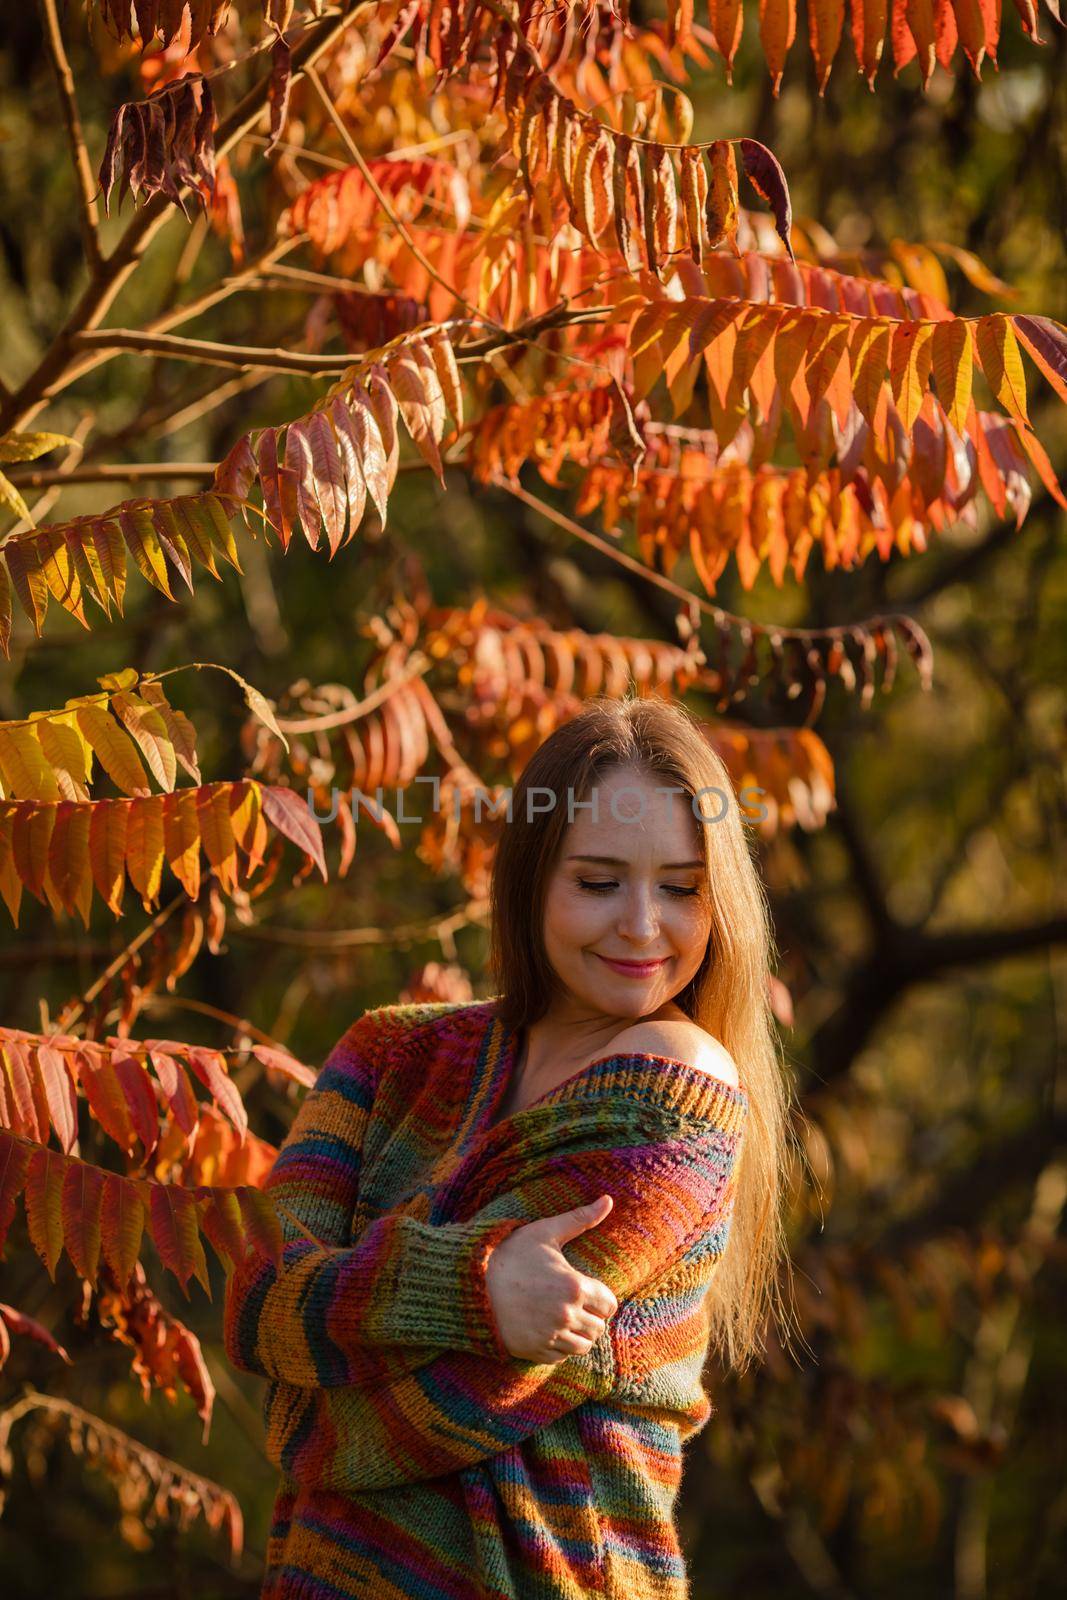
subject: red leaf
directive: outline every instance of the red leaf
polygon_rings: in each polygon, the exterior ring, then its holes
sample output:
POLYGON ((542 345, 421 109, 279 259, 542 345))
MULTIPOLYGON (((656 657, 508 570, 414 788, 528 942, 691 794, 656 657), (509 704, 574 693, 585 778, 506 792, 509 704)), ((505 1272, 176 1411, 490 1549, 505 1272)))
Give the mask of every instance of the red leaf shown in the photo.
POLYGON ((124 1095, 125 1101, 138 1137, 144 1147, 146 1155, 150 1155, 158 1143, 159 1133, 159 1114, 157 1101, 148 1075, 140 1061, 131 1056, 125 1056, 113 1061, 114 1070, 124 1095))
POLYGON ((281 1266, 283 1241, 280 1223, 268 1196, 261 1191, 247 1186, 240 1186, 237 1191, 237 1196, 248 1237, 255 1250, 276 1267, 281 1266))
POLYGON ((231 1189, 203 1186, 196 1189, 197 1200, 207 1200, 207 1205, 201 1216, 201 1228, 211 1242, 223 1265, 227 1269, 240 1263, 247 1253, 247 1243, 242 1223, 242 1213, 236 1196, 231 1189))
POLYGON ((262 1044, 253 1044, 250 1052, 268 1069, 279 1072, 306 1087, 312 1087, 316 1080, 316 1072, 285 1052, 262 1044))
POLYGON ((124 1088, 116 1072, 110 1056, 95 1048, 90 1052, 87 1048, 78 1052, 79 1077, 94 1118, 111 1138, 128 1154, 132 1153, 137 1136, 124 1088))
POLYGON ((62 1200, 63 1235, 67 1252, 80 1275, 95 1285, 101 1248, 101 1222, 104 1176, 98 1169, 84 1162, 74 1161, 69 1164, 63 1183, 62 1200))
POLYGON ((261 790, 263 814, 274 828, 301 848, 319 869, 324 882, 328 879, 320 827, 313 819, 306 803, 294 790, 282 786, 264 785, 261 790))
POLYGON ((219 1052, 202 1047, 187 1046, 186 1053, 191 1069, 202 1084, 208 1089, 216 1103, 243 1139, 248 1127, 247 1113, 239 1092, 227 1073, 224 1059, 219 1052))
POLYGON ((173 1112, 176 1121, 183 1132, 190 1134, 196 1129, 198 1114, 196 1099, 184 1068, 175 1056, 164 1051, 149 1050, 148 1054, 163 1092, 173 1112))
POLYGON ((2 1251, 13 1217, 17 1199, 24 1189, 28 1172, 29 1152, 13 1137, 0 1130, 0 1251, 2 1251))
POLYGON ((199 1234, 199 1217, 196 1203, 188 1191, 173 1185, 151 1183, 149 1188, 150 1226, 153 1239, 162 1262, 178 1279, 184 1293, 188 1296, 186 1285, 190 1276, 195 1276, 209 1294, 210 1289, 205 1256, 199 1234))
POLYGON ((77 1137, 77 1104, 75 1090, 68 1070, 64 1053, 47 1044, 38 1044, 35 1052, 37 1064, 53 1127, 64 1151, 69 1153, 77 1137))
POLYGON ((774 154, 763 144, 750 138, 742 138, 739 142, 744 170, 758 193, 771 206, 777 232, 782 239, 791 261, 795 259, 790 240, 792 217, 791 201, 783 169, 774 154))
POLYGON ((108 1174, 104 1181, 102 1212, 102 1248, 105 1259, 120 1287, 124 1288, 128 1283, 140 1251, 145 1219, 145 1208, 135 1183, 114 1174, 108 1174))
POLYGON ((1067 400, 1067 328, 1046 317, 1021 314, 1012 318, 1016 332, 1044 375, 1062 399, 1067 400))
POLYGON ((30 1239, 54 1281, 56 1266, 63 1249, 62 1204, 63 1185, 67 1161, 60 1153, 45 1148, 39 1148, 31 1153, 25 1191, 25 1206, 30 1239))
POLYGON ((35 1093, 35 1077, 25 1041, 8 1036, 2 1043, 11 1112, 12 1131, 29 1137, 40 1143, 46 1142, 49 1136, 48 1122, 46 1117, 42 1127, 39 1115, 38 1097, 35 1093))
POLYGON ((0 1303, 0 1320, 12 1332, 20 1336, 32 1338, 60 1356, 69 1365, 73 1364, 68 1353, 56 1340, 49 1330, 36 1320, 8 1305, 0 1303))

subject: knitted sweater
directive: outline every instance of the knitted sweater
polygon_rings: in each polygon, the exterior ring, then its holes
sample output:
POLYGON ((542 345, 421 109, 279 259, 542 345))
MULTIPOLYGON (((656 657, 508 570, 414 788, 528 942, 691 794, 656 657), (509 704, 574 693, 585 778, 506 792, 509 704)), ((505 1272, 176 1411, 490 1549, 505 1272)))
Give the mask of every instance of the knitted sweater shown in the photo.
POLYGON ((494 1123, 520 1042, 487 1002, 386 1005, 365 1013, 332 1049, 279 1154, 266 1185, 282 1212, 286 1243, 280 1270, 250 1253, 226 1287, 225 1343, 233 1363, 270 1379, 265 1400, 268 1454, 282 1475, 268 1545, 264 1600, 340 1600, 345 1597, 481 1600, 685 1600, 689 1585, 674 1520, 683 1442, 704 1426, 713 1409, 700 1381, 709 1343, 704 1298, 728 1234, 747 1093, 673 1058, 644 1052, 603 1055, 521 1110, 494 1123), (484 1278, 489 1252, 515 1228, 604 1194, 614 1197, 606 1220, 562 1246, 573 1267, 610 1285, 620 1306, 590 1351, 550 1365, 512 1358, 499 1336, 484 1278))

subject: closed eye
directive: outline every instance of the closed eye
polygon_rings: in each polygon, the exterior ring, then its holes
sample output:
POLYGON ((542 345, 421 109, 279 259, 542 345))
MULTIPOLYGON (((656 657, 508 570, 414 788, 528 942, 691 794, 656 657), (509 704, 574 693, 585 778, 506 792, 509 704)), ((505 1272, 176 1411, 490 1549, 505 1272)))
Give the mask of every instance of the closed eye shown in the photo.
MULTIPOLYGON (((594 893, 607 893, 618 886, 615 880, 605 881, 601 880, 593 881, 578 878, 579 888, 594 893)), ((690 887, 665 884, 661 886, 669 893, 678 897, 691 897, 697 895, 698 891, 697 887, 690 887)))

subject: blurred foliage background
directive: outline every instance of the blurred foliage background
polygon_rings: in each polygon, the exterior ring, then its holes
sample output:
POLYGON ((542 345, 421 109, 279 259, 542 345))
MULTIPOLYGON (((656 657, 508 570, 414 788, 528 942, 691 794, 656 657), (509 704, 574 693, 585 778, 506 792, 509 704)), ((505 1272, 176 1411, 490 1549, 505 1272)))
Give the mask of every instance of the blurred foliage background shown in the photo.
MULTIPOLYGON (((740 586, 730 564, 717 603, 763 621, 817 627, 897 608, 917 618, 934 642, 935 680, 927 693, 910 670, 868 707, 833 687, 816 725, 834 760, 837 804, 820 826, 791 828, 760 844, 793 1015, 781 1025, 802 1098, 809 1172, 798 1175, 792 1227, 804 1345, 742 1379, 715 1375, 716 1414, 688 1451, 680 1514, 695 1599, 1019 1600, 1050 1591, 1067 1558, 1067 1496, 1059 1457, 1065 1414, 1065 915, 1062 890, 1067 623, 1063 517, 1039 489, 1026 521, 935 535, 927 553, 830 573, 813 557, 803 584, 740 586)), ((513 500, 450 470, 446 493, 423 471, 401 476, 384 538, 325 555, 242 542, 244 568, 175 607, 145 585, 131 586, 124 616, 90 634, 57 616, 39 642, 24 623, 0 672, 0 716, 61 704, 109 671, 221 660, 275 698, 297 680, 361 687, 369 620, 418 579, 441 605, 491 604, 593 632, 670 640, 675 602, 513 500)), ((788 173, 797 217, 816 219, 850 250, 899 238, 965 245, 1019 292, 1013 307, 1067 320, 1067 34, 1046 21, 1044 49, 1006 25, 998 70, 935 76, 924 97, 913 65, 895 81, 885 65, 872 96, 843 50, 824 98, 799 47, 775 101, 751 17, 730 89, 717 61, 692 81, 696 139, 752 134, 772 146, 788 173)), ((1 1296, 55 1329, 75 1364, 19 1340, 3 1375, 5 1397, 25 1383, 66 1397, 237 1494, 246 1518, 245 1554, 231 1565, 222 1539, 195 1522, 185 1531, 122 1506, 112 1483, 36 1424, 21 1423, 6 1461, 0 1557, 6 1595, 213 1599, 256 1592, 274 1480, 261 1452, 257 1384, 227 1372, 218 1337, 222 1279, 183 1305, 171 1279, 156 1288, 199 1336, 218 1397, 208 1442, 188 1395, 140 1397, 125 1348, 72 1325, 77 1283, 69 1266, 48 1283, 18 1223, 8 1247, 1 1296)), ((418 861, 410 829, 399 847, 364 826, 347 877, 291 884, 283 870, 248 923, 230 914, 218 954, 202 952, 175 992, 147 997, 139 1031, 217 1043, 215 1010, 249 1020, 313 1067, 363 1008, 407 996, 484 996, 485 929, 476 922, 438 928, 465 900, 456 878, 418 861)), ((7 8, 0 47, 0 370, 10 383, 34 365, 84 281, 71 170, 38 19, 31 8, 7 8)), ((243 429, 305 412, 322 383, 262 374, 185 427, 154 437, 152 420, 189 374, 171 361, 112 359, 59 398, 38 426, 108 438, 110 460, 217 461, 243 429)), ((29 903, 20 928, 0 935, 0 1020, 33 1029, 86 989, 141 922, 138 909, 119 925, 97 904, 89 933, 29 903)), ((227 268, 227 239, 179 216, 160 232, 121 301, 120 323, 135 327, 227 268)), ((98 162, 113 106, 140 93, 131 55, 97 56, 74 6, 64 22, 90 154, 98 162)), ((212 674, 174 679, 174 700, 195 718, 205 776, 244 771, 239 694, 212 674)), ((196 323, 198 337, 262 343, 263 295, 235 295, 196 323)), ((251 142, 233 162, 249 241, 270 227, 251 142)), ((259 1083, 249 1097, 255 1131, 277 1143, 294 1109, 284 1093, 259 1083)), ((307 295, 271 294, 271 342, 303 338, 307 295)), ((107 507, 126 490, 89 483, 63 490, 52 519, 107 507)), ((1065 418, 1052 405, 1035 419, 1059 472, 1067 468, 1065 418)), ((953 273, 954 308, 983 311, 990 302, 953 273)), ((757 689, 733 714, 758 726, 767 718, 757 689)), ((202 371, 204 390, 229 379, 202 371)))

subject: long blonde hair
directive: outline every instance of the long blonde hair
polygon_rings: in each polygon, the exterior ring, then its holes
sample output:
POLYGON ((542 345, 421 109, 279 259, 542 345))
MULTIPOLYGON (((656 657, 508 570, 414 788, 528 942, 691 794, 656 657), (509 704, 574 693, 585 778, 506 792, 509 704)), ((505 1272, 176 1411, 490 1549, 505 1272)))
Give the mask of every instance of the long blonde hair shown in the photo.
POLYGON ((567 807, 528 810, 526 793, 534 788, 586 800, 598 777, 619 766, 667 780, 690 797, 695 816, 708 814, 700 793, 718 790, 723 818, 696 830, 702 838, 713 923, 701 967, 673 1001, 731 1052, 749 1101, 729 1238, 706 1301, 711 1346, 726 1365, 740 1371, 764 1351, 768 1316, 788 1331, 779 1274, 789 1264, 784 1219, 788 1173, 796 1142, 791 1123, 792 1089, 770 1007, 770 975, 777 956, 767 900, 728 772, 700 723, 679 702, 632 694, 618 700, 601 695, 585 702, 577 715, 552 733, 528 761, 513 790, 510 818, 498 835, 490 897, 491 923, 489 964, 498 995, 497 1012, 506 1027, 518 1029, 538 1020, 548 1009, 557 981, 543 945, 545 893, 568 825, 567 807))

